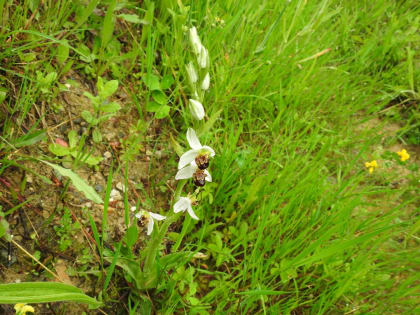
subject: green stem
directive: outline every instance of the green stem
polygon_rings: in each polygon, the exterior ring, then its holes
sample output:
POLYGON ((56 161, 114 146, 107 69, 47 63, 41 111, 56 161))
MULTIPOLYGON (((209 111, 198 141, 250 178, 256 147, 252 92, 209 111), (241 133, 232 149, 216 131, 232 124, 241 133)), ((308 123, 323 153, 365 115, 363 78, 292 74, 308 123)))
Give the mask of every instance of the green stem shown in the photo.
POLYGON ((174 213, 172 209, 174 203, 178 200, 187 181, 185 180, 179 180, 174 196, 174 198, 169 211, 167 217, 163 223, 159 232, 153 233, 153 237, 151 241, 148 246, 145 259, 144 272, 150 272, 153 268, 159 248, 159 246, 162 242, 162 241, 165 236, 170 225, 178 219, 181 215, 181 213, 174 213))

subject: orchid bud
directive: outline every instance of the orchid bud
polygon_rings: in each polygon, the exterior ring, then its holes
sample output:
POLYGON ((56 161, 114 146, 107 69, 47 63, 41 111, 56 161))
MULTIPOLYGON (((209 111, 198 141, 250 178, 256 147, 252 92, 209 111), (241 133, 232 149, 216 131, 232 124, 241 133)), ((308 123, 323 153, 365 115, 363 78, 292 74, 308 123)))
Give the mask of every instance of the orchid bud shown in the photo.
POLYGON ((208 90, 210 83, 210 76, 208 72, 207 72, 202 82, 201 86, 202 90, 206 91, 207 90, 208 90))
POLYGON ((202 120, 204 118, 205 112, 202 104, 198 101, 193 99, 189 99, 189 108, 191 113, 194 118, 198 120, 202 120))
POLYGON ((199 54, 202 46, 201 41, 198 35, 197 30, 195 27, 191 27, 189 31, 191 45, 195 54, 199 54))
POLYGON ((207 49, 203 46, 201 46, 201 48, 197 56, 197 61, 198 65, 202 68, 206 68, 207 67, 209 62, 208 63, 209 58, 207 49))
POLYGON ((187 73, 191 84, 193 84, 197 82, 198 78, 198 76, 194 66, 192 62, 189 62, 186 66, 187 73))

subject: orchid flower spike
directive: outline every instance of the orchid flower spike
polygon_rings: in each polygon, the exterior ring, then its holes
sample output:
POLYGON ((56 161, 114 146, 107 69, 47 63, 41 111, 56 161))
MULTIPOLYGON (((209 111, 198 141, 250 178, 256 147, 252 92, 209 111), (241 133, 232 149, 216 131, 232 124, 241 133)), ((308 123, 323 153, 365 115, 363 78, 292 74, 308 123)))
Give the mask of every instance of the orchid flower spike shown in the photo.
MULTIPOLYGON (((145 218, 147 222, 147 235, 151 235, 154 225, 154 220, 159 221, 166 219, 166 216, 163 216, 159 214, 143 210, 142 210, 136 214, 135 217, 140 220, 140 219, 145 218)), ((136 207, 132 207, 131 209, 132 211, 136 209, 136 207)))
POLYGON ((199 219, 194 212, 192 208, 192 205, 194 201, 191 197, 180 197, 178 201, 174 204, 174 212, 177 213, 181 211, 184 212, 185 212, 186 209, 188 213, 193 219, 198 220, 200 220, 199 219))
POLYGON ((198 120, 202 120, 204 118, 205 112, 203 106, 199 101, 192 99, 190 99, 189 102, 189 108, 191 113, 194 118, 198 120))
POLYGON ((210 157, 214 157, 215 153, 211 147, 207 146, 202 146, 194 130, 190 128, 188 128, 186 136, 191 149, 183 154, 180 158, 178 166, 179 170, 183 168, 187 165, 194 161, 195 161, 199 168, 203 169, 207 168, 208 164, 208 160, 210 157))

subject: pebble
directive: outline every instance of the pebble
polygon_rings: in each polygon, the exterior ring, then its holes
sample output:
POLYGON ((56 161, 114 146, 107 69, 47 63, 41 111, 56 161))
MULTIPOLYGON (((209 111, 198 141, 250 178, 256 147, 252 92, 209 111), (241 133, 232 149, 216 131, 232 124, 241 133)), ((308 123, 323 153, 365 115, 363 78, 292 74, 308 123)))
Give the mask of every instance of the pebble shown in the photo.
POLYGON ((108 159, 112 157, 112 153, 108 151, 106 151, 105 153, 104 151, 103 157, 106 159, 108 159))
POLYGON ((116 188, 121 191, 124 192, 125 192, 126 189, 124 184, 120 182, 119 181, 116 185, 116 188))
POLYGON ((122 197, 119 191, 115 189, 112 189, 110 193, 110 201, 121 200, 122 200, 122 197))
POLYGON ((28 174, 26 174, 26 182, 32 184, 33 183, 33 179, 32 175, 28 174))
POLYGON ((103 191, 104 189, 104 187, 102 185, 98 184, 96 185, 95 186, 95 190, 99 193, 103 191))

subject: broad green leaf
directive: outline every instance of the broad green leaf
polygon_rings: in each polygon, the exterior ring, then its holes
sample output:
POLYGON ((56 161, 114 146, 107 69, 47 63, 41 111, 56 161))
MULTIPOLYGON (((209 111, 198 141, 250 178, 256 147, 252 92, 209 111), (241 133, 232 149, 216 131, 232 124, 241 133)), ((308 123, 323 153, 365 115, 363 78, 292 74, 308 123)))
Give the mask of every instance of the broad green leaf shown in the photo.
POLYGON ((81 159, 79 153, 75 151, 71 151, 70 153, 75 159, 80 158, 80 160, 84 163, 89 164, 87 165, 93 166, 98 164, 104 159, 101 157, 94 156, 88 155, 90 156, 83 156, 81 159))
POLYGON ((158 109, 155 113, 155 117, 158 119, 161 119, 167 117, 169 115, 170 107, 166 105, 162 105, 164 106, 160 106, 159 111, 158 109))
POLYGON ((96 129, 94 129, 92 133, 93 141, 96 143, 98 143, 102 141, 102 136, 100 132, 96 129))
POLYGON ((98 92, 101 97, 106 99, 107 98, 114 94, 117 91, 118 87, 118 81, 116 80, 113 80, 109 81, 104 85, 102 90, 98 90, 98 92))
POLYGON ((68 134, 69 143, 69 147, 71 148, 75 148, 77 145, 78 139, 77 134, 75 130, 71 130, 68 134))
POLYGON ((128 22, 133 23, 148 24, 148 22, 146 20, 142 19, 140 19, 138 15, 132 14, 121 14, 117 16, 123 19, 128 22))
POLYGON ((65 156, 69 154, 70 154, 70 149, 61 145, 54 143, 52 144, 50 144, 49 147, 48 146, 50 152, 57 156, 65 156))
POLYGON ((156 101, 158 104, 162 105, 166 105, 167 103, 167 98, 165 94, 161 91, 160 90, 156 90, 152 92, 152 96, 155 102, 156 101))
POLYGON ((146 74, 143 78, 144 84, 152 91, 157 90, 161 90, 159 79, 156 75, 150 74, 146 74))
POLYGON ((161 106, 161 105, 158 104, 158 103, 151 101, 152 102, 148 102, 146 106, 146 111, 151 112, 157 112, 161 106))
POLYGON ((57 77, 57 73, 55 72, 50 72, 45 78, 44 84, 47 85, 51 85, 53 82, 57 77))
POLYGON ((174 82, 174 78, 170 75, 165 75, 162 79, 161 84, 161 88, 164 90, 169 89, 172 85, 174 82))
POLYGON ((85 197, 92 201, 96 203, 103 203, 102 199, 91 186, 90 186, 78 175, 71 170, 69 169, 64 168, 60 166, 41 160, 41 161, 55 169, 58 172, 63 176, 65 176, 69 178, 72 182, 75 187, 80 191, 84 193, 85 197))
POLYGON ((0 284, 0 304, 10 304, 25 303, 29 304, 40 303, 58 302, 63 301, 69 301, 88 304, 90 308, 99 308, 102 304, 95 299, 85 295, 81 289, 70 285, 56 282, 28 282, 24 283, 20 283, 0 284))
POLYGON ((90 112, 85 110, 86 111, 82 111, 81 115, 83 119, 85 119, 88 123, 93 125, 94 119, 94 118, 90 112))
POLYGON ((43 130, 38 130, 31 133, 29 133, 15 140, 14 145, 16 147, 20 147, 32 145, 46 138, 46 132, 43 130))
POLYGON ((63 40, 67 45, 58 45, 56 54, 56 58, 59 63, 63 65, 67 59, 69 55, 69 49, 67 42, 67 40, 63 40))
POLYGON ((121 109, 121 106, 117 103, 115 102, 111 102, 107 104, 101 106, 101 111, 102 111, 106 113, 114 113, 121 109))

